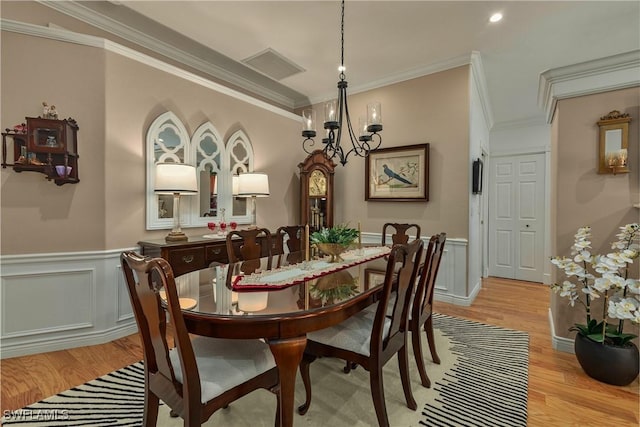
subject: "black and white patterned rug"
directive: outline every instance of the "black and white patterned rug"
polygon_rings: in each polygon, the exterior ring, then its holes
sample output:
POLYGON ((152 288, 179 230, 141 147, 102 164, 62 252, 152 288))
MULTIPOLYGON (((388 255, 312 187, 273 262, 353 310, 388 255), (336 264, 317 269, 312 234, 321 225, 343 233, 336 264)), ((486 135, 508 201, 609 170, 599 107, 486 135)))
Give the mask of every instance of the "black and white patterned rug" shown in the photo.
MULTIPOLYGON (((384 368, 385 397, 390 423, 393 427, 426 426, 440 427, 479 426, 527 426, 528 333, 437 314, 434 317, 437 349, 442 362, 439 366, 432 363, 426 342, 423 342, 427 371, 433 384, 430 389, 423 388, 420 384, 415 362, 410 358, 412 389, 419 406, 418 411, 411 411, 405 405, 396 362, 391 360, 384 368)), ((141 424, 143 409, 143 384, 144 376, 142 363, 136 363, 21 409, 4 413, 2 425, 23 426, 136 426, 141 424)), ((348 375, 342 373, 342 363, 338 360, 322 358, 310 367, 314 395, 311 407, 304 417, 296 415, 295 425, 314 426, 373 426, 377 424, 369 389, 368 373, 359 367, 348 375)), ((233 403, 230 408, 216 412, 204 426, 273 426, 275 410, 275 397, 267 391, 257 391, 233 403)), ((182 425, 181 420, 168 417, 168 408, 162 405, 158 419, 158 426, 169 427, 182 425)), ((299 379, 296 388, 296 404, 304 401, 304 390, 299 379)))

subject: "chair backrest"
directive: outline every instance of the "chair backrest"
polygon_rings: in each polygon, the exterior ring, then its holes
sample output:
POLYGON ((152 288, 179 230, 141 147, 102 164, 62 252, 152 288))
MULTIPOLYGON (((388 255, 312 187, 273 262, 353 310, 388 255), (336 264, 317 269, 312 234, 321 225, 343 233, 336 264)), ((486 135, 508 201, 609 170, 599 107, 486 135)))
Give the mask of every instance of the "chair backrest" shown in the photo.
POLYGON ((226 246, 229 263, 236 263, 243 260, 241 271, 247 274, 253 273, 256 269, 260 268, 260 257, 268 257, 268 264, 267 269, 271 268, 272 247, 270 230, 264 228, 254 228, 256 229, 239 230, 235 230, 228 233, 226 237, 226 246), (238 247, 238 240, 232 237, 236 236, 240 238, 238 247))
POLYGON ((290 226, 282 226, 277 229, 275 235, 275 254, 281 254, 285 253, 285 237, 289 237, 286 241, 286 246, 289 252, 298 252, 302 250, 302 243, 304 236, 304 226, 300 225, 294 225, 290 226))
POLYGON ((200 378, 193 349, 181 311, 173 273, 170 264, 162 258, 147 258, 130 251, 121 254, 121 262, 138 328, 142 339, 145 369, 148 373, 147 385, 153 388, 153 392, 172 408, 179 408, 183 403, 183 397, 200 402, 201 391, 200 378), (169 323, 175 348, 178 352, 182 373, 182 384, 177 379, 169 357, 170 348, 167 338, 167 322, 169 323), (163 307, 163 301, 166 305, 167 316, 163 307))
POLYGON ((392 241, 390 242, 393 244, 405 244, 409 242, 412 235, 407 232, 411 229, 415 229, 415 233, 412 240, 416 240, 420 238, 420 234, 421 230, 419 225, 414 224, 390 223, 386 223, 383 225, 382 236, 382 245, 386 245, 386 238, 388 229, 393 233, 391 236, 392 241))
POLYGON ((383 287, 375 317, 371 341, 371 355, 383 353, 389 347, 394 347, 389 351, 396 352, 404 342, 404 335, 408 329, 408 322, 411 298, 414 291, 424 244, 421 239, 417 239, 410 243, 394 245, 388 258, 383 287), (392 291, 395 291, 396 296, 393 308, 389 317, 390 323, 388 334, 384 337, 384 327, 387 316, 387 307, 391 298, 392 291))
POLYGON ((443 253, 446 240, 446 234, 444 232, 431 237, 426 252, 426 257, 424 263, 416 289, 411 318, 420 319, 426 316, 430 315, 436 281, 443 253))
POLYGON ((277 265, 279 267, 284 260, 284 256, 288 264, 292 264, 300 262, 304 260, 305 255, 303 252, 303 242, 305 230, 305 227, 301 225, 294 225, 290 226, 283 226, 278 228, 275 233, 275 247, 273 255, 279 255, 277 265), (285 238, 286 238, 286 247, 288 250, 285 257, 285 238))

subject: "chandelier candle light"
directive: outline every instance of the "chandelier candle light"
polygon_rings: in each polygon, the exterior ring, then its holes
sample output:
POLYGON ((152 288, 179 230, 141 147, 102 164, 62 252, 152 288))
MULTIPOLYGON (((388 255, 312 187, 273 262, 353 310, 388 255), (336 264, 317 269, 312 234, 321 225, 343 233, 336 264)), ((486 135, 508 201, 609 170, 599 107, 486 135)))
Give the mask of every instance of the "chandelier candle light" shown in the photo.
POLYGON ((173 228, 169 234, 165 237, 165 241, 185 241, 189 238, 182 232, 180 224, 180 199, 181 195, 194 195, 198 193, 197 177, 195 167, 190 165, 175 163, 158 163, 156 167, 155 186, 154 190, 156 194, 173 194, 173 228))
MULTIPOLYGON (((380 147, 382 139, 379 133, 383 128, 382 124, 381 105, 378 101, 367 105, 367 119, 360 117, 357 128, 359 135, 354 132, 347 104, 347 83, 345 74, 344 57, 344 0, 341 1, 341 64, 339 68, 338 98, 325 103, 324 111, 325 115, 324 128, 327 132, 327 136, 322 139, 323 151, 328 158, 332 159, 336 157, 343 166, 347 163, 349 155, 353 153, 358 156, 363 157, 368 156, 369 152, 380 147), (343 130, 348 133, 351 144, 351 148, 346 151, 341 145, 341 139, 343 130), (372 144, 374 137, 378 142, 372 144)), ((303 125, 302 136, 305 138, 302 145, 304 150, 310 155, 316 142, 312 139, 316 136, 316 118, 314 109, 307 109, 302 112, 303 125)))

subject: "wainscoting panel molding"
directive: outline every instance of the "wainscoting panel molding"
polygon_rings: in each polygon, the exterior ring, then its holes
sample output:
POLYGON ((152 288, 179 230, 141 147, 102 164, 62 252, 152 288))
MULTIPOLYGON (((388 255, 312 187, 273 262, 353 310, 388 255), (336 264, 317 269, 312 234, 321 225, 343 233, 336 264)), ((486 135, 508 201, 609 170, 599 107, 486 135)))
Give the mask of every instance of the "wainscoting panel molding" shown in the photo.
POLYGON ((55 271, 9 275, 3 275, 2 280, 2 301, 11 302, 2 306, 2 338, 8 338, 35 335, 49 334, 53 333, 93 327, 95 310, 94 306, 95 282, 95 269, 77 270, 65 270, 59 269, 55 271))
POLYGON ((133 318, 119 263, 120 253, 124 250, 134 250, 138 248, 125 248, 120 250, 64 253, 11 255, 0 257, 1 316, 0 335, 1 358, 6 358, 104 343, 137 332, 137 327, 133 318))
POLYGON ((130 321, 134 318, 127 287, 126 281, 123 274, 121 265, 119 263, 115 268, 115 276, 117 280, 117 303, 118 301, 117 322, 130 321))

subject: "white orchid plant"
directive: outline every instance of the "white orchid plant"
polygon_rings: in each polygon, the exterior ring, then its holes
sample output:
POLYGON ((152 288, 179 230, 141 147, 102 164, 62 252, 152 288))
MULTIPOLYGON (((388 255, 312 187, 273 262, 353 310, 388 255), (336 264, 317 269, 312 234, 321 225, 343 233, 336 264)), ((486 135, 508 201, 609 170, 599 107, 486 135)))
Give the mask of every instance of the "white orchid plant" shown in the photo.
POLYGON ((568 298, 572 307, 577 302, 583 305, 586 310, 586 324, 576 324, 570 329, 596 342, 618 346, 624 346, 637 335, 623 333, 624 321, 629 320, 634 323, 640 323, 640 279, 629 277, 629 267, 640 254, 640 226, 637 222, 622 226, 616 236, 618 240, 612 244, 613 252, 603 255, 591 255, 591 227, 578 228, 571 254, 574 258, 564 257, 552 257, 551 262, 564 272, 567 278, 562 284, 552 284, 551 289, 562 297, 568 298), (602 318, 600 322, 592 318, 591 303, 602 296, 604 300, 602 318), (610 322, 609 319, 618 319, 610 322))

